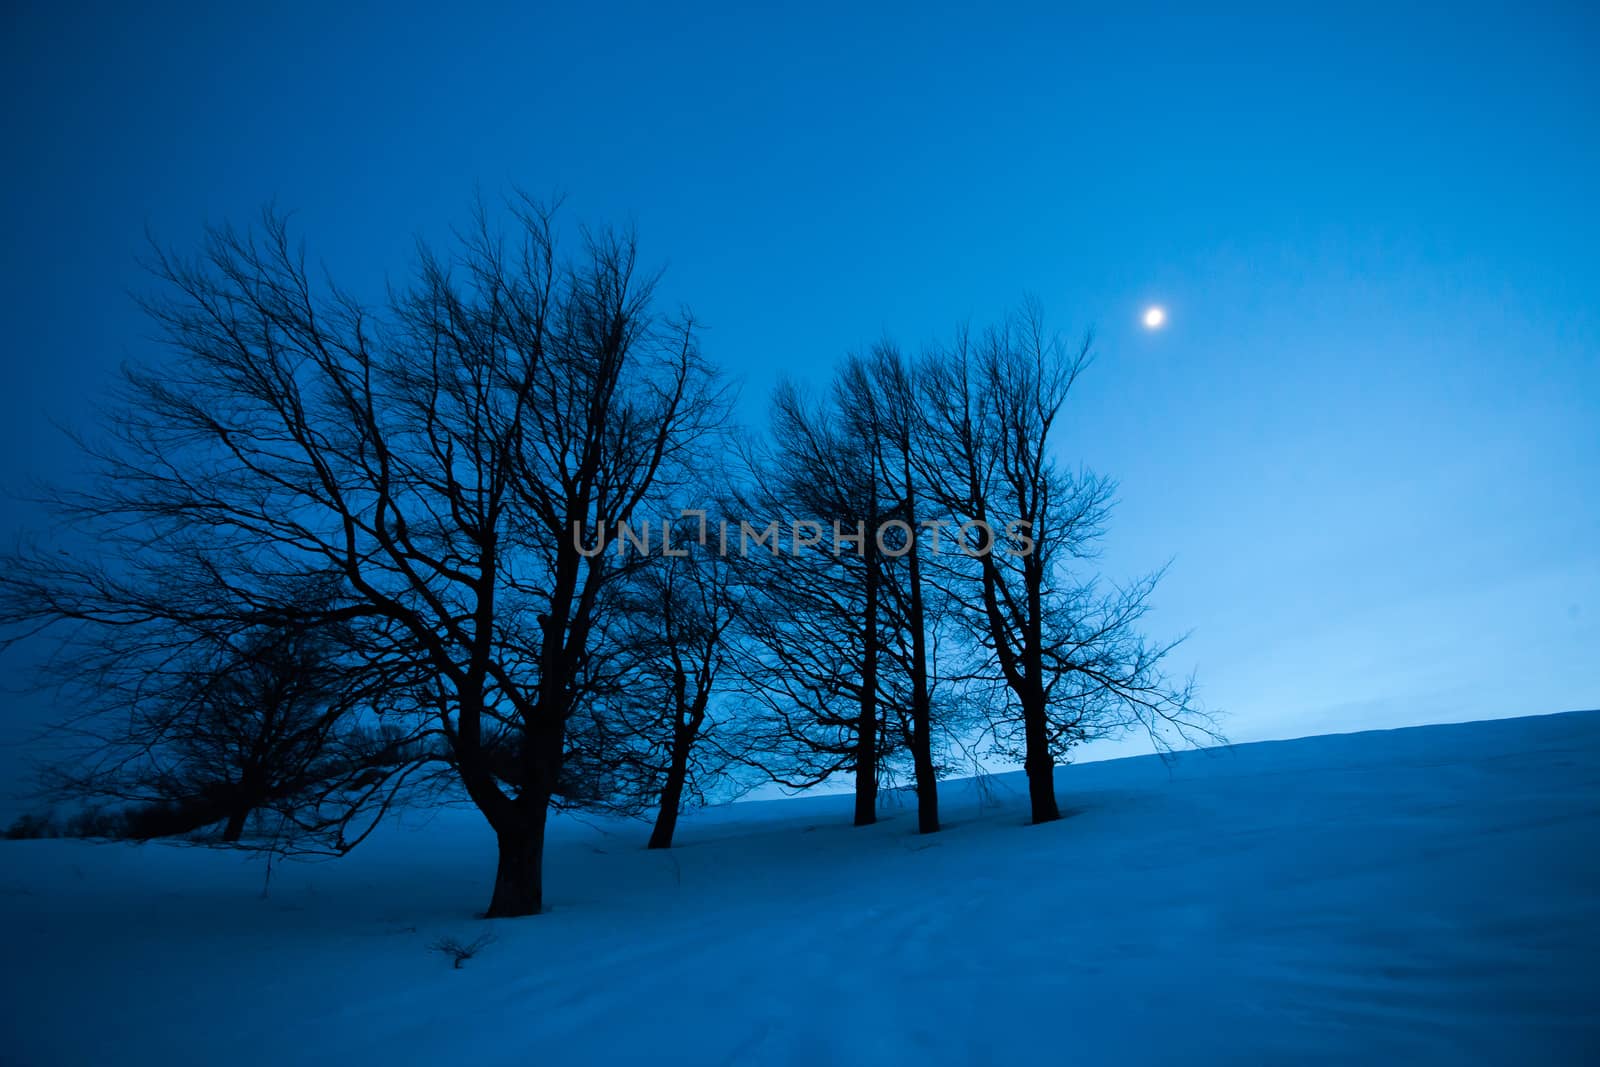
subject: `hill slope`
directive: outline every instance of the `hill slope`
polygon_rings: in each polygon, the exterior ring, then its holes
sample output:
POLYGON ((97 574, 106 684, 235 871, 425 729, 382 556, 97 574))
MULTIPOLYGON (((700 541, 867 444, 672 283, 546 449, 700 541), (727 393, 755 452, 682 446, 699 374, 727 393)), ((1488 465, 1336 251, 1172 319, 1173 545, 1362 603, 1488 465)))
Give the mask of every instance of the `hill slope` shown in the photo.
POLYGON ((0 843, 0 943, 6 944, 5 1053, 18 1063, 547 1063, 824 1064, 1349 1062, 1580 1062, 1600 1052, 1595 973, 1600 934, 1600 712, 1264 743, 1186 756, 1170 768, 1145 757, 1070 767, 1057 776, 1067 819, 1026 827, 1023 783, 1003 777, 986 798, 969 781, 945 784, 946 833, 919 839, 908 807, 890 808, 879 827, 851 829, 847 796, 741 804, 688 817, 672 853, 645 853, 639 824, 561 820, 551 834, 546 916, 488 924, 472 919, 492 875, 492 844, 474 813, 452 812, 388 833, 339 863, 277 865, 263 897, 263 865, 237 856, 169 846, 99 846, 57 841, 0 843), (429 947, 442 935, 468 941, 491 928, 498 938, 458 971, 429 947))

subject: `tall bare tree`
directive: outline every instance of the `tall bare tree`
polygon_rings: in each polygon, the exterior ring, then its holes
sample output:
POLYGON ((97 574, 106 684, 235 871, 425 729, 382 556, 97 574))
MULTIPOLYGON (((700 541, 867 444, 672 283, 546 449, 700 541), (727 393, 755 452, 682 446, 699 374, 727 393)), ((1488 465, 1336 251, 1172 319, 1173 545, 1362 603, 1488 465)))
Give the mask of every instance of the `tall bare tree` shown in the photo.
MULTIPOLYGON (((742 752, 739 740, 716 705, 716 698, 727 688, 741 603, 735 579, 736 562, 703 539, 704 525, 691 521, 678 524, 669 543, 632 577, 622 595, 626 614, 612 642, 624 664, 608 706, 611 733, 626 732, 615 747, 625 755, 613 760, 624 783, 622 800, 631 793, 641 808, 654 807, 655 815, 648 848, 670 848, 681 811, 691 801, 704 801, 709 794, 730 797, 741 791, 735 764, 742 752)), ((700 507, 714 499, 708 492, 699 498, 700 507)))
POLYGON ((931 496, 960 526, 949 548, 961 579, 951 583, 968 608, 1006 694, 994 731, 1004 752, 1024 758, 1034 823, 1059 818, 1053 774, 1057 759, 1076 743, 1141 725, 1159 744, 1211 734, 1210 721, 1194 697, 1193 683, 1172 683, 1160 666, 1174 645, 1148 642, 1137 629, 1159 574, 1108 590, 1085 568, 1108 519, 1116 486, 1103 476, 1065 470, 1056 458, 1058 420, 1070 392, 1090 362, 1090 341, 1070 347, 1048 331, 1037 308, 1029 307, 976 338, 964 332, 925 365, 919 394, 928 445, 921 465, 931 496))
POLYGON ((751 462, 755 483, 737 502, 742 513, 761 516, 765 542, 749 547, 740 530, 741 584, 747 599, 744 616, 754 655, 741 666, 747 697, 762 708, 764 728, 752 745, 762 769, 782 785, 804 788, 846 771, 855 777, 855 826, 876 822, 878 787, 895 740, 883 728, 883 570, 874 536, 882 504, 871 440, 863 438, 842 414, 837 391, 824 403, 811 403, 791 384, 774 392, 770 447, 751 462))
POLYGON ((842 365, 835 392, 851 437, 861 444, 859 455, 873 466, 871 481, 881 499, 877 509, 881 525, 874 532, 874 555, 884 602, 881 607, 886 633, 883 653, 905 678, 905 700, 890 700, 902 719, 906 745, 910 752, 917 799, 919 833, 938 831, 938 774, 934 759, 932 626, 924 570, 923 522, 931 518, 923 495, 920 456, 925 447, 914 370, 895 346, 886 342, 876 346, 868 357, 851 357, 842 365))
POLYGON ((403 765, 417 761, 419 740, 384 726, 385 713, 405 703, 405 680, 369 673, 346 654, 356 637, 347 626, 306 629, 283 623, 275 626, 171 626, 100 634, 95 648, 81 647, 58 667, 51 686, 72 715, 56 725, 62 756, 45 762, 43 779, 49 791, 74 802, 126 804, 130 830, 159 835, 186 833, 221 822, 221 842, 239 843, 249 815, 272 812, 281 816, 268 847, 277 851, 316 850, 328 826, 315 824, 327 798, 342 794, 340 821, 344 826, 371 807, 383 808, 387 793, 363 793, 363 783, 403 777, 403 765))
POLYGON ((652 309, 653 278, 640 274, 632 236, 589 232, 575 258, 559 255, 552 215, 520 198, 501 237, 484 208, 448 257, 422 250, 414 279, 376 308, 317 278, 279 215, 268 212, 255 233, 215 228, 194 260, 158 251, 152 267, 166 289, 146 304, 174 351, 164 366, 129 371, 97 457, 101 477, 92 490, 58 496, 59 511, 101 547, 82 561, 46 549, 21 552, 0 576, 0 616, 15 623, 74 622, 91 628, 183 620, 201 611, 224 611, 265 626, 290 617, 307 626, 362 620, 390 638, 365 650, 421 669, 428 713, 459 781, 497 835, 498 862, 488 916, 526 915, 541 910, 546 815, 562 787, 567 726, 589 695, 589 660, 605 589, 618 573, 603 546, 679 468, 693 465, 700 434, 721 416, 721 396, 698 352, 692 319, 664 317, 652 309), (336 595, 311 615, 273 593, 281 577, 310 570, 337 574, 336 595), (170 581, 179 572, 208 574, 225 595, 194 605, 170 581))

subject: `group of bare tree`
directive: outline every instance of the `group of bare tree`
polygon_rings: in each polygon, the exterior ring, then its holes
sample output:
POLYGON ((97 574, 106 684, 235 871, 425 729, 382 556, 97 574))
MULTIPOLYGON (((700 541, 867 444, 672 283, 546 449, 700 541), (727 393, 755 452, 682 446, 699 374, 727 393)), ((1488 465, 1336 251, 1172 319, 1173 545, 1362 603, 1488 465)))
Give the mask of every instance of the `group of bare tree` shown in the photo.
POLYGON ((273 847, 348 851, 396 804, 464 796, 483 814, 499 845, 489 917, 540 912, 544 832, 553 805, 654 813, 650 847, 669 847, 683 805, 768 780, 801 787, 852 774, 858 825, 875 821, 880 787, 910 775, 922 833, 939 829, 938 784, 953 749, 981 735, 1026 766, 1035 822, 1057 817, 1052 768, 1073 743, 1143 724, 1162 744, 1206 728, 1189 686, 1170 684, 1138 625, 1155 578, 1105 590, 1086 564, 1111 504, 1112 484, 1056 463, 1054 427, 1089 351, 1063 348, 1031 311, 910 360, 889 344, 843 362, 825 394, 779 389, 764 439, 736 438, 728 392, 701 354, 695 320, 658 311, 630 235, 585 232, 576 255, 563 256, 551 212, 519 198, 501 230, 482 209, 449 256, 421 251, 413 278, 376 307, 318 276, 275 213, 250 232, 214 228, 198 256, 155 255, 161 294, 145 305, 173 350, 157 369, 130 369, 89 450, 101 476, 50 498, 72 540, 24 547, 0 570, 0 619, 17 633, 58 635, 50 670, 76 710, 68 725, 87 747, 56 784, 75 795, 164 804, 176 831, 221 823, 223 840, 238 841, 250 814, 273 816, 273 847))
POLYGON ((939 829, 937 784, 959 739, 982 731, 1000 756, 1020 760, 1027 771, 1033 822, 1059 817, 1052 771, 1074 744, 1143 726, 1159 747, 1215 736, 1188 683, 1173 684, 1160 667, 1174 644, 1150 644, 1137 627, 1159 575, 1107 589, 1096 578, 1091 558, 1110 511, 1114 486, 1105 478, 1066 469, 1054 459, 1055 428, 1072 387, 1089 364, 1089 344, 1066 348, 1031 306, 978 336, 966 333, 912 361, 887 342, 840 365, 828 394, 813 403, 789 386, 775 395, 770 442, 753 467, 755 492, 740 503, 785 518, 787 528, 829 532, 810 545, 795 537, 796 555, 761 563, 743 697, 761 705, 756 759, 773 778, 795 786, 813 785, 841 771, 855 775, 855 823, 873 823, 880 783, 908 764, 922 833, 939 829))

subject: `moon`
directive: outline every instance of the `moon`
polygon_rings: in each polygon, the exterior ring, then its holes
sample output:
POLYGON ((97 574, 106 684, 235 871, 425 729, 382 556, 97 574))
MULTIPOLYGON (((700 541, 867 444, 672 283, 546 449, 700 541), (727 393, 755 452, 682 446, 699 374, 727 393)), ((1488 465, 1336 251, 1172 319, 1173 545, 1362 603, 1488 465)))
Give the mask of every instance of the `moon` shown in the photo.
POLYGON ((1163 307, 1152 305, 1144 311, 1142 318, 1143 325, 1148 329, 1155 330, 1164 326, 1168 314, 1163 307))

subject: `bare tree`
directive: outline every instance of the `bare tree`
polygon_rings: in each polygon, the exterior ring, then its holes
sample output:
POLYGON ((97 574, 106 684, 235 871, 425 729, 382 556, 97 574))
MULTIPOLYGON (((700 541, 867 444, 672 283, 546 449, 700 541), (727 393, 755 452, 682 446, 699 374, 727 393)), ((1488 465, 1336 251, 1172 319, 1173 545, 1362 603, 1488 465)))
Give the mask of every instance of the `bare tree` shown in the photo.
POLYGON ((1214 734, 1190 684, 1172 684, 1160 667, 1173 644, 1151 644, 1137 631, 1159 574, 1107 591, 1093 576, 1074 573, 1093 554, 1110 512, 1115 485, 1103 476, 1065 471, 1053 456, 1059 412, 1090 359, 1090 342, 1069 348, 1047 331, 1037 310, 1031 307, 976 339, 964 333, 924 367, 920 396, 927 443, 921 467, 931 494, 961 526, 950 556, 958 567, 951 587, 964 601, 1008 695, 994 729, 1004 752, 1023 756, 1034 823, 1059 818, 1052 773, 1057 759, 1075 743, 1142 725, 1159 745, 1214 734))
MULTIPOLYGON (((714 792, 730 797, 740 790, 734 770, 738 751, 729 751, 714 700, 726 685, 740 603, 734 575, 734 561, 703 540, 704 525, 690 521, 677 526, 669 543, 634 575, 623 592, 625 632, 609 643, 621 649, 624 665, 606 719, 628 734, 614 746, 625 755, 614 763, 627 784, 619 792, 635 797, 640 808, 655 807, 655 817, 648 848, 670 848, 682 807, 714 792)), ((701 505, 715 498, 707 492, 700 497, 701 505)))
POLYGON ((48 778, 56 790, 75 799, 111 799, 162 812, 160 833, 182 833, 222 821, 221 841, 238 844, 250 814, 271 809, 289 815, 307 806, 307 797, 389 761, 401 760, 404 746, 395 744, 382 753, 360 721, 363 711, 372 719, 388 694, 370 693, 341 663, 329 634, 257 627, 236 636, 212 633, 199 640, 183 642, 179 657, 106 657, 110 672, 75 680, 69 688, 82 711, 75 724, 80 741, 71 759, 52 765, 48 778))
POLYGON ((862 455, 874 466, 872 482, 881 498, 877 510, 884 525, 874 532, 874 560, 880 573, 886 634, 883 654, 905 679, 905 698, 889 701, 900 714, 905 741, 911 756, 918 806, 918 827, 921 834, 938 831, 938 774, 934 758, 932 631, 924 571, 923 522, 933 517, 925 510, 919 459, 925 445, 913 370, 895 346, 882 342, 866 358, 850 357, 841 369, 836 391, 851 436, 863 443, 862 455))
POLYGON ((0 583, 7 618, 68 623, 50 628, 58 643, 46 657, 37 679, 64 714, 40 733, 34 753, 46 794, 68 802, 121 806, 100 821, 134 837, 181 835, 221 821, 223 842, 274 852, 338 853, 367 834, 430 761, 427 723, 414 714, 415 671, 400 657, 372 658, 370 648, 393 643, 372 620, 333 619, 327 574, 262 577, 251 606, 233 600, 236 591, 182 546, 168 545, 172 552, 110 552, 96 560, 64 549, 26 556, 0 583), (255 811, 278 815, 271 837, 241 842, 244 820, 255 811))
POLYGON ((0 580, 0 617, 21 625, 69 621, 95 628, 178 621, 218 610, 263 626, 294 616, 307 626, 359 621, 384 637, 364 649, 373 660, 420 672, 419 700, 460 783, 495 831, 500 852, 488 916, 525 915, 541 911, 544 827, 552 801, 561 792, 568 723, 588 699, 587 667, 604 589, 617 573, 602 547, 676 469, 694 463, 698 435, 721 415, 721 398, 698 352, 693 321, 652 311, 653 279, 639 275, 632 236, 590 232, 575 260, 559 256, 551 213, 518 199, 507 236, 497 235, 484 208, 448 259, 423 249, 414 280, 377 309, 313 275, 279 215, 268 212, 256 234, 214 228, 194 261, 158 251, 153 266, 167 291, 146 305, 175 352, 165 367, 129 371, 104 445, 94 450, 102 476, 93 490, 58 496, 59 511, 103 547, 83 563, 45 549, 19 553, 0 580), (273 592, 279 578, 309 569, 338 575, 336 594, 308 618, 273 592), (222 594, 195 605, 170 580, 177 573, 203 573, 222 594))
POLYGON ((747 698, 760 708, 752 747, 761 770, 780 783, 798 789, 817 784, 840 772, 854 773, 856 826, 875 823, 878 788, 894 739, 882 728, 886 707, 881 694, 883 644, 882 566, 874 536, 882 503, 871 448, 841 414, 836 394, 830 404, 810 404, 793 385, 775 391, 769 449, 751 460, 753 484, 737 503, 741 512, 766 518, 763 543, 749 549, 740 530, 741 582, 747 600, 744 615, 753 655, 740 665, 747 698))
POLYGON ((461 970, 464 963, 474 958, 485 948, 496 941, 493 934, 484 934, 468 943, 452 937, 442 937, 433 942, 430 948, 450 959, 454 970, 461 970))

